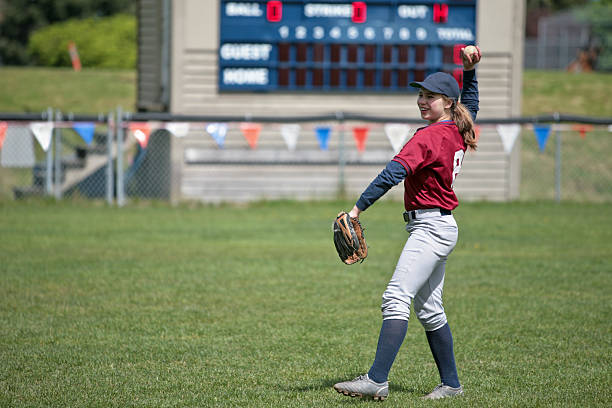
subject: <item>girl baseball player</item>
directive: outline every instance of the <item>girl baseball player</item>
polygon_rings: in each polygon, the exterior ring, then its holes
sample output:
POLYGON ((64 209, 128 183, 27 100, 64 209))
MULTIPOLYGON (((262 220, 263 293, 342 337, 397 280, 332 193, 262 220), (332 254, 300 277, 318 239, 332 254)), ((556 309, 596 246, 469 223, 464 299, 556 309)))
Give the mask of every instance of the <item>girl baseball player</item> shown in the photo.
POLYGON ((447 73, 439 72, 429 75, 423 82, 414 82, 410 85, 419 88, 417 103, 422 118, 429 124, 417 130, 411 139, 364 191, 348 215, 356 218, 394 185, 404 181, 404 218, 409 237, 400 256, 394 273, 383 295, 382 306, 383 320, 374 361, 368 373, 349 381, 335 384, 334 389, 346 395, 384 400, 388 395, 388 374, 405 336, 412 303, 416 315, 423 326, 442 382, 425 399, 436 399, 462 395, 463 389, 458 378, 454 356, 452 335, 442 303, 442 297, 446 259, 457 243, 458 229, 451 211, 459 205, 453 189, 453 183, 460 170, 465 151, 469 148, 477 149, 473 121, 478 110, 478 87, 474 66, 482 59, 479 47, 466 47, 461 50, 463 65, 463 89, 461 93, 456 80, 447 73))

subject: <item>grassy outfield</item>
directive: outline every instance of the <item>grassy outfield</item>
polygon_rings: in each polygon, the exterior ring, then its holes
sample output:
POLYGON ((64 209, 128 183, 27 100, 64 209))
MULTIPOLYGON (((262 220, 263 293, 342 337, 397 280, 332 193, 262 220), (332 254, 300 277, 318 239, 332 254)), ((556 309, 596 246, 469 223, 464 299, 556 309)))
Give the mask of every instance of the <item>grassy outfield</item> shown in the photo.
POLYGON ((3 91, 0 95, 0 112, 38 112, 45 111, 49 107, 60 110, 64 113, 106 113, 115 109, 118 104, 126 110, 134 111, 136 102, 136 72, 131 70, 120 70, 86 69, 80 72, 75 72, 70 68, 18 67, 0 67, 0 87, 3 91))
POLYGON ((560 71, 525 70, 523 77, 523 87, 522 110, 524 115, 529 116, 556 112, 568 114, 602 117, 610 117, 612 113, 612 100, 609 96, 609 91, 612 87, 612 74, 595 72, 578 74, 560 71))
MULTIPOLYGON (((374 356, 380 323, 379 301, 407 235, 401 221, 401 204, 383 200, 362 216, 371 250, 365 263, 351 267, 340 264, 331 241, 331 221, 338 210, 349 207, 349 202, 296 203, 288 202, 257 203, 247 207, 168 207, 164 205, 134 205, 120 209, 81 203, 7 202, 0 202, 0 277, 0 406, 82 406, 95 407, 164 406, 265 407, 335 407, 362 403, 337 394, 330 386, 367 371, 374 356)), ((495 204, 462 204, 455 213, 460 227, 460 240, 447 265, 445 303, 454 335, 459 373, 467 394, 461 399, 436 403, 419 400, 439 382, 421 325, 414 318, 391 375, 391 394, 385 407, 478 406, 484 407, 607 406, 612 396, 612 254, 609 204, 533 203, 495 204)))

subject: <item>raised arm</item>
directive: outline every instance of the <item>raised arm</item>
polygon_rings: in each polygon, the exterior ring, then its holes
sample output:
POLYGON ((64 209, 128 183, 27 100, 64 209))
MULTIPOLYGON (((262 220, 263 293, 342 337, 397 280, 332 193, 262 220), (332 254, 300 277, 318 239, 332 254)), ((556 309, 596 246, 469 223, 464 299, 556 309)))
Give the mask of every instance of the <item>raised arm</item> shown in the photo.
POLYGON ((463 72, 463 84, 461 96, 461 103, 470 111, 473 120, 475 120, 479 107, 479 93, 475 67, 482 57, 480 49, 478 47, 474 47, 476 51, 470 51, 469 46, 461 50, 464 71, 463 72))

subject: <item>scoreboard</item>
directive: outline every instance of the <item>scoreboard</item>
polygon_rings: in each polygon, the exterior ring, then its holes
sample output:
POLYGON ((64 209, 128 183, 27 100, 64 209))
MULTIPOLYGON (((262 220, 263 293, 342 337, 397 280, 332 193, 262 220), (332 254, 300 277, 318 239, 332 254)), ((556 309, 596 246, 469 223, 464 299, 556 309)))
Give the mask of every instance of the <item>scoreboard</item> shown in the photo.
POLYGON ((230 1, 222 0, 220 10, 219 78, 218 83, 219 91, 268 92, 335 92, 403 92, 414 90, 408 83, 423 80, 430 72, 443 71, 453 74, 461 85, 462 68, 460 48, 476 42, 476 0, 452 0, 446 1, 372 0, 364 1, 308 0, 230 1))

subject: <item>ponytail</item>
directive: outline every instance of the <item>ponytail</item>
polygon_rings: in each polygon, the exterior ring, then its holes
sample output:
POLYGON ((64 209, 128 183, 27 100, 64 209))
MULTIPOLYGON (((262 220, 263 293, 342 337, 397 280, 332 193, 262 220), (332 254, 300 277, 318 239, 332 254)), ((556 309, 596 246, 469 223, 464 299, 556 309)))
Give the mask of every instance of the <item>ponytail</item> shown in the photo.
POLYGON ((452 100, 452 105, 450 110, 451 114, 451 118, 455 123, 466 145, 472 150, 476 150, 477 146, 477 142, 474 127, 474 123, 471 115, 467 108, 460 102, 452 100))

